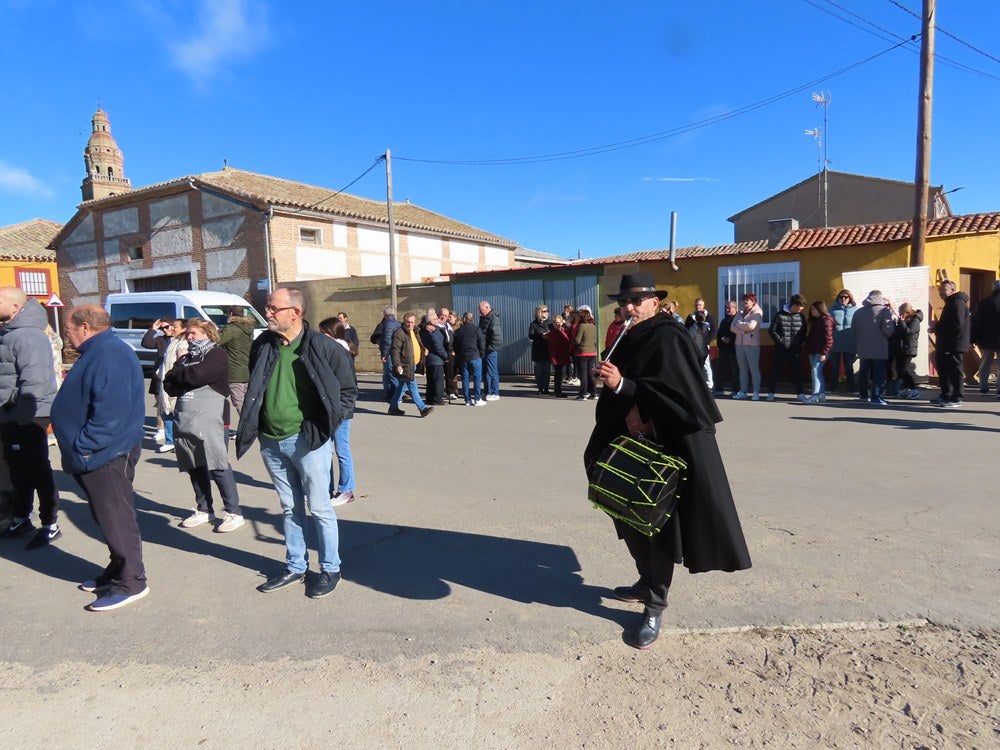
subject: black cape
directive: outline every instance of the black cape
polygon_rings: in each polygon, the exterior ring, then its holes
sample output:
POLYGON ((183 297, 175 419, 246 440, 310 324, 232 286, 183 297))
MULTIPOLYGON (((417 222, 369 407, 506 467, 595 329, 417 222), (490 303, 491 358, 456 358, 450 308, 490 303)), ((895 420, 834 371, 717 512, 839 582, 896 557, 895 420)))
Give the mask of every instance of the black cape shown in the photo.
POLYGON ((630 328, 612 355, 611 362, 617 366, 626 380, 619 395, 605 386, 597 403, 595 427, 584 454, 585 465, 589 467, 605 447, 616 437, 629 434, 625 415, 637 404, 641 418, 654 424, 656 441, 688 462, 687 478, 676 512, 662 532, 651 540, 693 573, 711 571, 733 571, 750 568, 751 561, 715 436, 715 426, 722 418, 704 380, 703 368, 692 340, 684 326, 666 315, 659 314, 630 328))

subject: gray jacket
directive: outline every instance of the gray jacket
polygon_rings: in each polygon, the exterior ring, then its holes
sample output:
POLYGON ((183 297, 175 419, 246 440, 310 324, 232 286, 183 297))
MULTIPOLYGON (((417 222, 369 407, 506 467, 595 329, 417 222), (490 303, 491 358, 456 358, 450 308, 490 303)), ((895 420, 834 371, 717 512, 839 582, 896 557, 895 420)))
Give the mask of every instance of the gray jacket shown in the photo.
POLYGON ((28 424, 36 418, 47 418, 57 390, 53 361, 52 346, 45 332, 48 320, 45 310, 36 299, 31 298, 16 316, 0 328, 0 423, 28 424))
POLYGON ((863 301, 860 309, 856 311, 853 317, 852 326, 856 339, 856 353, 860 359, 887 359, 889 354, 888 341, 895 329, 895 319, 890 309, 885 306, 881 293, 871 294, 863 301))

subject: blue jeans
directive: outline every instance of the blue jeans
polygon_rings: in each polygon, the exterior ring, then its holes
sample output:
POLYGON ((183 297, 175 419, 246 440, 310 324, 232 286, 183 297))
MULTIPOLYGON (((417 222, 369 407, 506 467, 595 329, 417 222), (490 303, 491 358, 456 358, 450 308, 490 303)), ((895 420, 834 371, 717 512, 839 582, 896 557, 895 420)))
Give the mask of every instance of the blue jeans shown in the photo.
POLYGON ((882 358, 872 359, 861 358, 858 376, 858 387, 862 398, 869 397, 872 402, 880 401, 883 396, 886 360, 882 358), (869 380, 871 380, 871 387, 869 390, 869 380))
POLYGON ((498 351, 491 351, 486 353, 485 360, 485 376, 487 395, 499 395, 498 351))
POLYGON ((164 427, 164 444, 170 445, 173 444, 173 430, 175 421, 173 415, 163 415, 162 419, 164 427))
POLYGON ((409 393, 414 405, 422 412, 426 407, 425 403, 421 398, 415 380, 405 380, 399 377, 397 380, 397 386, 390 404, 390 409, 398 409, 404 391, 409 393))
POLYGON ((308 568, 308 552, 304 535, 306 501, 317 531, 317 552, 321 571, 336 572, 340 570, 339 545, 339 534, 336 515, 331 503, 329 490, 332 459, 332 440, 309 452, 304 436, 300 433, 282 440, 260 437, 261 454, 274 486, 284 513, 284 529, 286 540, 286 566, 291 573, 304 573, 308 568))
POLYGON ((482 360, 477 358, 468 362, 463 363, 461 369, 463 395, 465 403, 470 403, 470 378, 474 388, 474 393, 475 401, 482 400, 481 384, 482 374, 482 360))
POLYGON ((391 397, 395 392, 399 383, 396 373, 394 372, 390 357, 383 364, 383 375, 382 379, 383 383, 384 393, 385 397, 391 397))
POLYGON ((809 359, 812 381, 812 395, 825 395, 825 381, 823 368, 824 364, 820 359, 822 355, 816 354, 810 354, 809 359))
MULTIPOLYGON (((355 487, 354 469, 350 445, 350 435, 351 419, 344 419, 335 431, 333 438, 338 464, 338 476, 339 480, 335 487, 337 492, 353 491, 355 487)), ((334 480, 331 474, 330 487, 330 495, 334 493, 334 480)))

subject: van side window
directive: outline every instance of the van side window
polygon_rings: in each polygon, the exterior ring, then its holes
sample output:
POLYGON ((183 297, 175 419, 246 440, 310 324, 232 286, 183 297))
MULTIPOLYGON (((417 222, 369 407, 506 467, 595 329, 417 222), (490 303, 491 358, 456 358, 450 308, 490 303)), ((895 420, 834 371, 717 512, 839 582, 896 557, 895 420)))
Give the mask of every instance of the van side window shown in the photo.
POLYGON ((192 318, 202 318, 204 317, 198 309, 194 307, 188 306, 184 306, 183 311, 183 316, 186 321, 192 318))
POLYGON ((175 305, 170 302, 142 302, 138 303, 112 303, 109 311, 113 328, 120 329, 143 330, 148 329, 156 319, 173 318, 175 315, 175 305))

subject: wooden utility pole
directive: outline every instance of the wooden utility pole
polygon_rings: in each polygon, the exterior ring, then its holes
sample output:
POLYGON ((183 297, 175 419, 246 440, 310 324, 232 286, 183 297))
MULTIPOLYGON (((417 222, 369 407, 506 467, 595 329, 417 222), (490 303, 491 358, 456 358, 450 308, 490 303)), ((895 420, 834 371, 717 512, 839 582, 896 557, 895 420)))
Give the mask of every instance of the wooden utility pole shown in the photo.
POLYGON ((934 59, 934 38, 936 19, 936 0, 923 0, 920 69, 920 82, 918 104, 918 116, 914 219, 911 241, 910 266, 925 266, 925 246, 927 226, 927 207, 928 201, 932 130, 933 77, 934 59))
POLYGON ((391 304, 393 308, 397 308, 397 279, 394 228, 392 182, 391 159, 391 152, 388 148, 385 153, 387 188, 387 210, 389 241, 390 286, 391 304))

